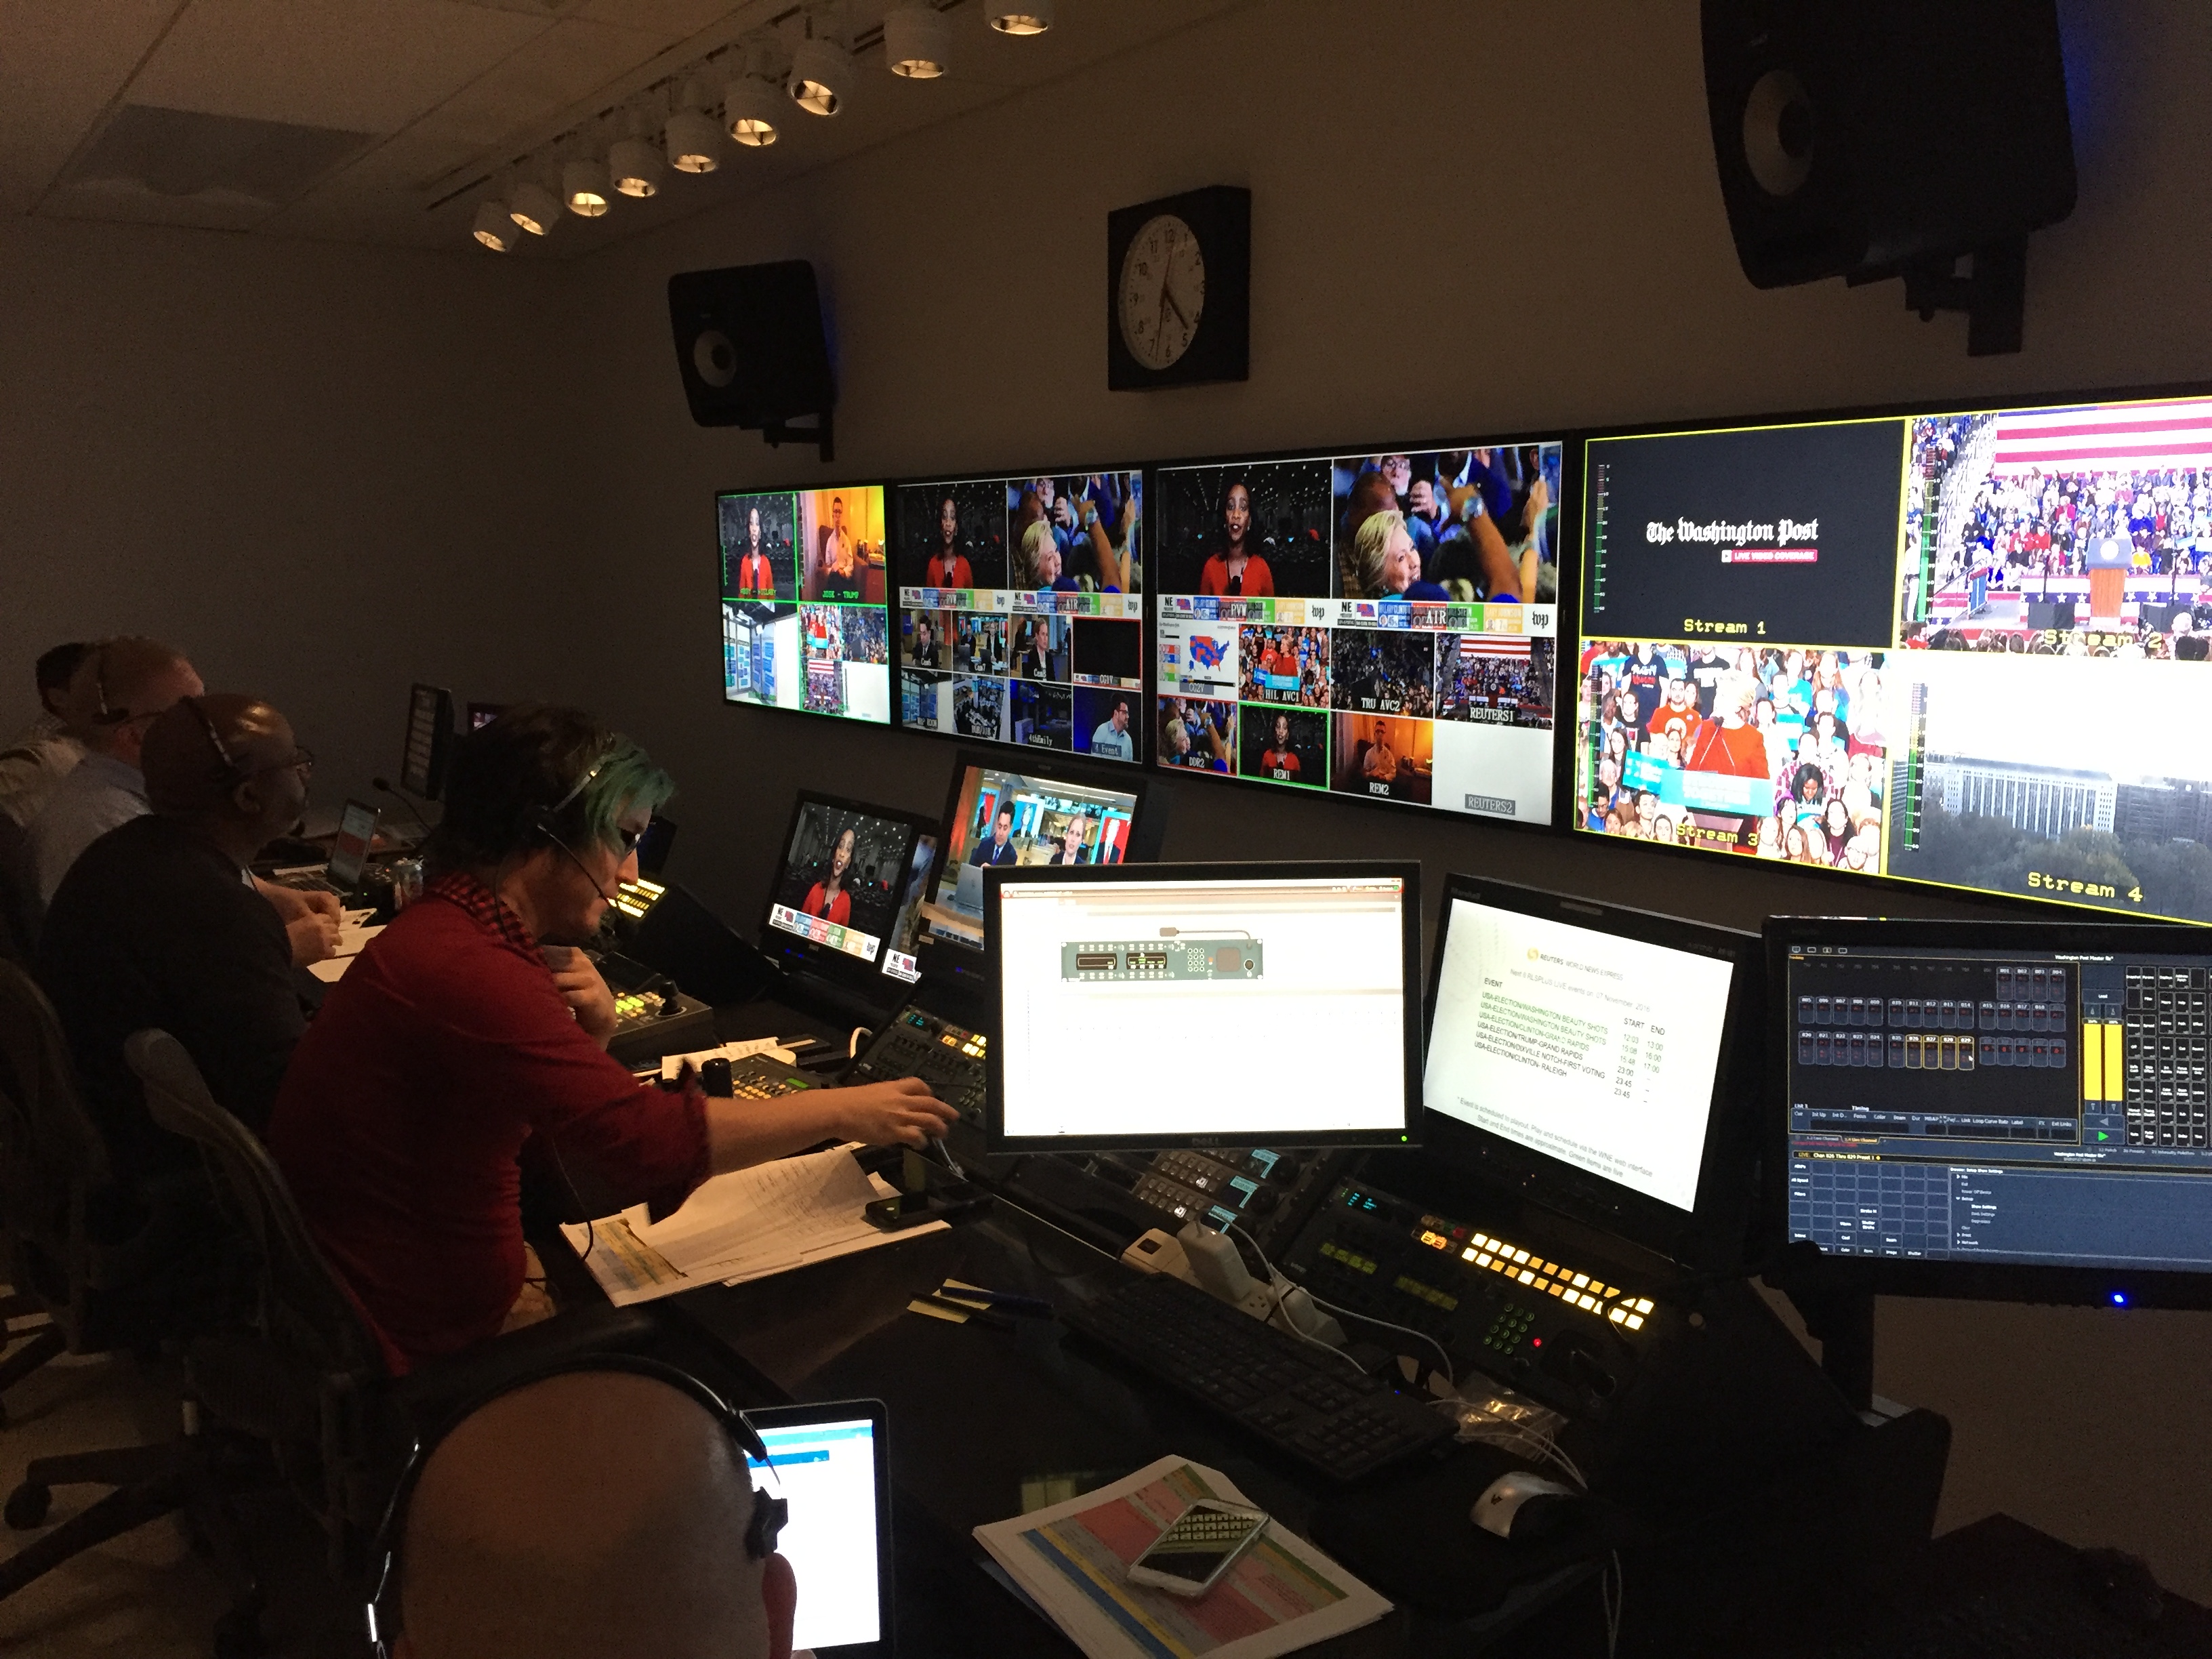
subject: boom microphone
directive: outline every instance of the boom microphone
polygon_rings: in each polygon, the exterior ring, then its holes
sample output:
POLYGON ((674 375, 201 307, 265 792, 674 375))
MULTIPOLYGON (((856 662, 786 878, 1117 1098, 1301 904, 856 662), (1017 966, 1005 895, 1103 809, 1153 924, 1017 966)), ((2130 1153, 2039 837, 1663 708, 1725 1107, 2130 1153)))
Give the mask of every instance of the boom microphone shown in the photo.
POLYGON ((415 818, 426 838, 431 830, 431 827, 409 797, 396 788, 385 778, 377 775, 370 780, 374 788, 398 800, 415 818))

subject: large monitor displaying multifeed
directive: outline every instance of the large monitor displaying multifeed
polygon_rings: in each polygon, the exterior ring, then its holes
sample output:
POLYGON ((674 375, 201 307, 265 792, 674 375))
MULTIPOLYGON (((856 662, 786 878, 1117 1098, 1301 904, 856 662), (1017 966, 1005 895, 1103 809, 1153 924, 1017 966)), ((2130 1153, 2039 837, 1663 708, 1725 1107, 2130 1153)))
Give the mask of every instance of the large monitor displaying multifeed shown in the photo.
POLYGON ((2156 917, 2212 921, 2212 744, 2192 740, 2191 717, 2210 686, 2205 638, 2212 625, 2212 398, 1980 410, 1609 437, 1587 444, 1579 705, 1572 769, 1575 823, 1583 831, 2156 917))
POLYGON ((986 884, 986 942, 999 1018, 988 1060, 987 1132, 993 1151, 1322 1145, 1404 1146, 1416 1139, 1420 1106, 1419 865, 1346 860, 1330 864, 1104 865, 994 868, 986 884))
POLYGON ((1768 1121, 1780 1179, 1772 1185, 1771 1215, 1794 1250, 1812 1250, 1823 1279, 1870 1291, 2212 1307, 2212 1127, 2208 1127, 2207 1047, 2212 1041, 2212 941, 2197 928, 2099 922, 1959 923, 1778 918, 1767 925, 1773 1050, 1768 1121))
POLYGON ((716 497, 726 701, 787 708, 881 724, 891 719, 885 491, 881 485, 862 484, 825 489, 722 493, 716 497))
POLYGON ((1158 471, 1153 574, 1157 683, 1154 738, 1158 765, 1542 825, 1552 822, 1561 444, 1554 442, 1173 466, 1158 471))
POLYGON ((1680 1260, 1713 1266, 1741 1259, 1752 1195, 1753 1144, 1745 1114, 1759 1072, 1759 943, 1755 935, 1456 874, 1447 884, 1431 979, 1425 1092, 1431 1153, 1545 1205, 1680 1260))
POLYGON ((898 642, 900 722, 910 728, 1134 763, 1144 757, 1143 487, 1140 471, 1125 470, 915 483, 897 489, 895 572, 900 602, 898 642))
POLYGON ((763 920, 763 948, 787 970, 816 973, 865 995, 884 1000, 879 982, 886 951, 912 934, 913 914, 921 895, 912 872, 929 830, 913 817, 896 811, 804 791, 798 798, 763 920))

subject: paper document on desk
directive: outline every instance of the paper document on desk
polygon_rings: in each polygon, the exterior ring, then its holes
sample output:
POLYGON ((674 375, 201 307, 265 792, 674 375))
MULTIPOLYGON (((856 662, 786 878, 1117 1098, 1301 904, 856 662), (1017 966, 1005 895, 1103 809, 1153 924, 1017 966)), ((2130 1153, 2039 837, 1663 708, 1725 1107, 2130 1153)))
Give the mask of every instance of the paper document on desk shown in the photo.
POLYGON ((345 912, 345 920, 341 923, 338 945, 331 958, 309 964, 309 971, 323 981, 336 983, 366 945, 383 931, 383 926, 363 927, 357 918, 364 918, 374 912, 345 912))
POLYGON ((782 1273, 823 1260, 946 1228, 942 1220, 888 1233, 869 1224, 862 1212, 866 1203, 893 1193, 890 1184, 862 1170, 848 1147, 775 1161, 711 1178, 696 1189, 674 1214, 655 1224, 642 1205, 591 1224, 563 1226, 564 1235, 616 1306, 623 1306, 710 1283, 738 1283, 782 1273))
POLYGON ((780 1046, 774 1037, 726 1043, 709 1049, 663 1056, 660 1061, 660 1075, 665 1081, 674 1081, 679 1077, 683 1066, 688 1061, 696 1071, 708 1060, 719 1058, 734 1061, 763 1054, 786 1065, 795 1063, 795 1054, 780 1046))
POLYGON ((1127 1568, 1194 1500, 1209 1498, 1241 1504, 1248 1501, 1225 1475, 1170 1455, 1103 1488, 1031 1514, 975 1528, 975 1536, 996 1562, 1091 1659, 1271 1659, 1373 1622, 1390 1611, 1392 1604, 1276 1522, 1204 1595, 1188 1598, 1128 1582, 1127 1568))

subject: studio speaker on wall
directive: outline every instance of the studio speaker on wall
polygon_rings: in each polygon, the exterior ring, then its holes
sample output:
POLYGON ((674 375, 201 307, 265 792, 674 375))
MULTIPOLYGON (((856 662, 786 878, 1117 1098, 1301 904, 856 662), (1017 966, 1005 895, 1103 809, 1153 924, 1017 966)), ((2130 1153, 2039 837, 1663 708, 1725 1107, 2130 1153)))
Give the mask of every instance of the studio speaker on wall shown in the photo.
POLYGON ((692 416, 702 426, 731 426, 761 430, 771 445, 791 440, 820 443, 824 459, 830 458, 834 392, 817 286, 810 262, 793 260, 675 274, 669 278, 668 296, 678 362, 692 416), (817 426, 801 429, 790 422, 806 415, 817 417, 817 426))
POLYGON ((1702 0, 1701 20, 1707 96, 1719 181, 1744 274, 1761 289, 1841 276, 1854 283, 1904 276, 1907 306, 1928 318, 1941 308, 1970 313, 1970 353, 2018 350, 2027 234, 2065 218, 2075 205, 2076 185, 2056 0, 1702 0), (1972 257, 1972 275, 1955 275, 1959 261, 1972 257))

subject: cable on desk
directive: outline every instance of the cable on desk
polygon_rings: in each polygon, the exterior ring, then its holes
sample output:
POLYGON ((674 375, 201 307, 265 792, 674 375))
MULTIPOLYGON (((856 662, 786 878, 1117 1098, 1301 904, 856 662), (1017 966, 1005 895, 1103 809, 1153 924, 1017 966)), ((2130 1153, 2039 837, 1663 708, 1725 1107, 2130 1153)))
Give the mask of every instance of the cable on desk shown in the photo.
POLYGON ((855 1026, 852 1031, 848 1039, 848 1060, 856 1058, 858 1048, 862 1040, 872 1035, 871 1029, 864 1026, 855 1026))
POLYGON ((1274 1297, 1273 1314, 1280 1316, 1282 1328, 1294 1337, 1342 1360, 1364 1377, 1367 1372, 1352 1355, 1300 1329, 1297 1321, 1283 1309, 1285 1285, 1255 1238, 1234 1220, 1224 1224, 1224 1231, 1234 1231, 1242 1235, 1258 1256, 1274 1297))

